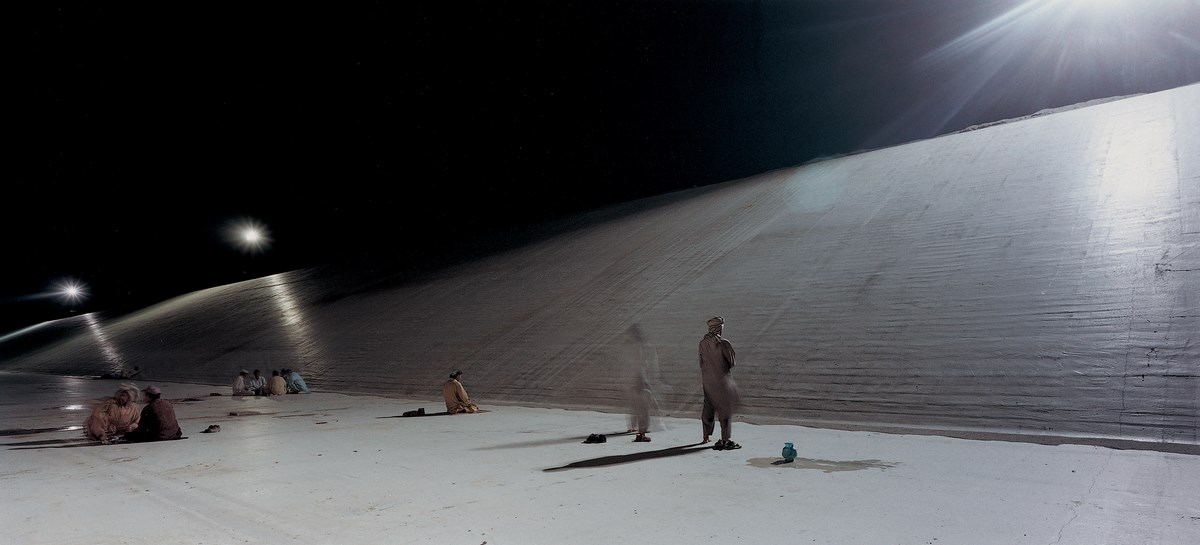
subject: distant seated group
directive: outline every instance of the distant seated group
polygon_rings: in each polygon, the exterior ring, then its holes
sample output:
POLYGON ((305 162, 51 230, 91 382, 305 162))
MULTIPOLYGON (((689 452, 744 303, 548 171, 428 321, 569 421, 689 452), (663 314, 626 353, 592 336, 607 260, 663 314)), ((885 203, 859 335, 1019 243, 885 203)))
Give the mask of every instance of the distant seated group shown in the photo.
POLYGON ((95 378, 104 379, 137 379, 140 375, 140 367, 134 366, 131 372, 122 370, 106 372, 95 378))
POLYGON ((139 410, 136 402, 139 391, 135 385, 126 383, 121 385, 114 395, 95 408, 85 422, 85 433, 89 438, 106 443, 125 441, 130 442, 141 442, 179 439, 182 435, 172 404, 167 400, 161 398, 162 392, 158 386, 150 386, 141 391, 146 400, 146 405, 139 410))
POLYGON ((263 376, 259 369, 254 369, 252 378, 246 379, 250 372, 245 369, 241 370, 231 386, 232 394, 236 396, 243 395, 251 395, 262 396, 292 394, 301 393, 306 394, 311 392, 298 372, 285 368, 280 370, 273 370, 270 380, 263 376))
MULTIPOLYGON (((163 399, 160 387, 153 385, 139 391, 138 387, 131 383, 123 383, 113 395, 94 408, 85 422, 85 436, 106 444, 116 442, 142 442, 181 439, 182 433, 171 401, 163 399), (139 409, 137 402, 139 392, 144 396, 146 404, 139 409)), ((269 383, 258 369, 253 371, 253 377, 247 382, 248 370, 241 370, 232 386, 233 395, 281 395, 289 393, 310 393, 309 389, 297 371, 286 369, 273 370, 269 383)), ((469 397, 461 381, 463 371, 453 371, 442 388, 448 414, 477 413, 480 409, 469 397)))

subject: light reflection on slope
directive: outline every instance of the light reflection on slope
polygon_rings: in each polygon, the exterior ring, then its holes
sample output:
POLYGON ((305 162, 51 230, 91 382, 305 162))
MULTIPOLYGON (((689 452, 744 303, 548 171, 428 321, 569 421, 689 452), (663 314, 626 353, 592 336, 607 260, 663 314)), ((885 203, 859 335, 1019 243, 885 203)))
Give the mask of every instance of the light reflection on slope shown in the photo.
POLYGON ((83 316, 87 323, 89 330, 95 339, 108 365, 109 371, 114 373, 123 371, 124 365, 124 361, 119 352, 116 346, 110 339, 94 313, 90 313, 83 316))
POLYGON ((313 333, 294 294, 286 274, 276 274, 266 278, 270 285, 272 299, 280 310, 281 326, 295 354, 295 363, 287 366, 300 371, 312 371, 318 374, 323 370, 325 359, 322 354, 319 343, 313 341, 313 333))

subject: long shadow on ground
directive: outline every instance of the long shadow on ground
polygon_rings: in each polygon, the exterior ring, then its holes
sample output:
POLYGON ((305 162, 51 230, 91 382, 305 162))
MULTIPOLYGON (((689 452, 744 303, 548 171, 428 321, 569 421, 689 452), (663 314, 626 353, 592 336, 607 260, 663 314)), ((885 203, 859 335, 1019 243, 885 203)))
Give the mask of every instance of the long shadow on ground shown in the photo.
POLYGON ((543 471, 547 472, 571 469, 608 466, 645 460, 676 456, 699 452, 712 450, 711 446, 700 446, 704 443, 672 447, 655 451, 642 452, 624 455, 607 456, 574 462, 563 466, 544 469, 543 471))
MULTIPOLYGON (((583 443, 585 438, 577 437, 541 440, 510 443, 477 448, 473 450, 482 450, 535 447, 546 446, 568 443, 583 443)), ((633 435, 633 432, 613 432, 615 433, 602 434, 608 437, 633 435)))

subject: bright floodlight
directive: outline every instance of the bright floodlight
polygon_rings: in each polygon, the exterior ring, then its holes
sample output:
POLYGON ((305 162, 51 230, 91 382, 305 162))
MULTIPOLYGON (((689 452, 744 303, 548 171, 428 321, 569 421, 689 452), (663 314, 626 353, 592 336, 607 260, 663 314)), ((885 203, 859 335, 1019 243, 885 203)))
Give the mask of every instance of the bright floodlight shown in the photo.
POLYGON ((1159 79, 1172 63, 1187 64, 1195 55, 1194 40, 1174 30, 1177 25, 1163 27, 1167 22, 1196 13, 1195 0, 1026 0, 997 3, 1012 6, 991 20, 943 43, 920 58, 912 67, 919 75, 941 83, 922 89, 923 96, 886 131, 919 127, 930 134, 940 134, 1001 104, 1038 104, 1062 106, 1052 101, 1111 95, 1113 90, 1105 83, 1114 79, 1123 83, 1116 87, 1122 94, 1159 79), (1188 53, 1177 61, 1171 58, 1188 53))
POLYGON ((56 287, 56 294, 68 303, 75 303, 80 301, 86 297, 86 291, 84 285, 74 280, 63 280, 56 287))
POLYGON ((257 245, 262 239, 262 233, 255 228, 251 227, 244 230, 243 233, 243 241, 247 244, 253 245, 257 245))
POLYGON ((236 246, 244 252, 252 254, 258 253, 264 251, 271 241, 269 234, 265 227, 254 220, 248 219, 244 219, 237 222, 230 229, 227 235, 232 242, 236 246))

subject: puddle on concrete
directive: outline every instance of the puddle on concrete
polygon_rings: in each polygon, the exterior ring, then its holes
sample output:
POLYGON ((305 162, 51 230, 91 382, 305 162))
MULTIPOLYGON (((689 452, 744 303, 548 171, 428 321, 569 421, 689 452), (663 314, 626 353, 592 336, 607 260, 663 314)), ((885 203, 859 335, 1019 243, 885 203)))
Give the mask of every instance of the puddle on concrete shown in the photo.
POLYGON ((856 471, 868 469, 888 469, 893 467, 897 464, 878 460, 861 460, 841 461, 798 458, 791 462, 786 462, 779 457, 773 458, 754 458, 747 460, 751 466, 764 468, 773 467, 796 469, 811 469, 820 470, 827 473, 846 471, 856 471))
POLYGON ((26 447, 52 445, 77 444, 85 443, 88 444, 95 443, 95 441, 85 437, 79 437, 67 439, 55 439, 2 443, 4 446, 15 446, 26 447))
POLYGON ((73 404, 71 405, 49 407, 43 410, 49 410, 72 411, 77 411, 84 410, 86 407, 80 404, 73 404))
POLYGON ((0 429, 0 436, 8 436, 29 435, 41 433, 67 431, 73 431, 82 429, 82 426, 68 426, 64 427, 42 428, 26 428, 0 429))

